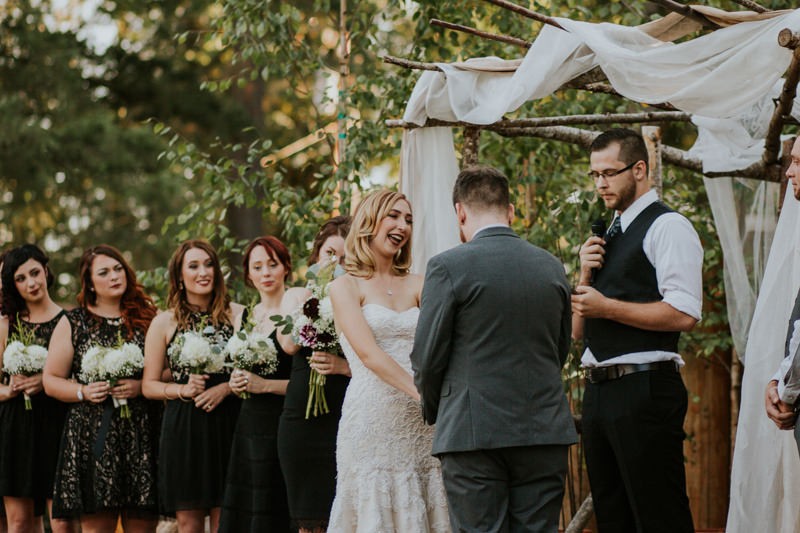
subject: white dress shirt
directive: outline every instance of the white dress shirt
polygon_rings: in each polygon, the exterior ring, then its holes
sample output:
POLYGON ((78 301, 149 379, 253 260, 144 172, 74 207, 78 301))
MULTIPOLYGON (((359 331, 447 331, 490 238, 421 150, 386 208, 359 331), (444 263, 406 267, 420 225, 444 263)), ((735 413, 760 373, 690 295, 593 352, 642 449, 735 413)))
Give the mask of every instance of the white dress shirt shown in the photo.
MULTIPOLYGON (((703 250, 698 236, 688 219, 676 212, 670 212, 657 217, 648 230, 643 241, 643 250, 648 260, 655 267, 659 293, 663 301, 679 311, 699 320, 701 316, 702 306, 702 272, 703 250)), ((598 363, 598 361, 587 346, 581 360, 583 367, 608 366, 618 364, 637 364, 671 360, 683 366, 684 362, 678 353, 657 350, 624 354, 598 363)), ((617 214, 620 219, 623 234, 642 210, 658 200, 656 191, 652 190, 640 197, 623 212, 617 214)))

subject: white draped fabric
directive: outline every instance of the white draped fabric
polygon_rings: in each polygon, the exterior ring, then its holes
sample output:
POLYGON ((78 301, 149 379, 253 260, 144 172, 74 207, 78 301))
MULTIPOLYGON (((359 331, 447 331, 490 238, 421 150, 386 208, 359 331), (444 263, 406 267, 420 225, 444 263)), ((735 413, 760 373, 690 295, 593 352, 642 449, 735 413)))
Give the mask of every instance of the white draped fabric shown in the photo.
MULTIPOLYGON (((530 100, 546 97, 572 78, 599 66, 619 94, 642 103, 670 102, 682 110, 693 113, 700 134, 691 154, 702 159, 705 171, 735 170, 758 160, 782 76, 791 61, 791 52, 777 45, 777 33, 784 28, 800 31, 800 9, 773 15, 770 19, 745 22, 678 44, 658 40, 641 29, 556 19, 567 31, 545 26, 521 62, 486 57, 459 65, 439 64, 444 72, 423 72, 409 100, 403 119, 421 125, 429 118, 491 124, 530 100)), ((788 314, 798 284, 797 209, 794 199, 787 200, 772 249, 758 305, 755 301, 765 257, 775 227, 777 186, 745 180, 716 179, 705 181, 726 259, 726 288, 735 342, 747 361, 732 478, 728 532, 794 531, 800 487, 797 452, 789 433, 777 433, 763 414, 763 387, 780 362, 788 314), (756 311, 750 339, 746 332, 755 305, 756 311)), ((458 170, 449 128, 413 130, 404 137, 401 185, 415 206, 414 269, 422 272, 429 257, 455 243, 452 230, 456 223, 449 195, 458 170), (429 240, 438 244, 422 247, 417 245, 429 240), (419 222, 423 210, 428 219, 419 222)))

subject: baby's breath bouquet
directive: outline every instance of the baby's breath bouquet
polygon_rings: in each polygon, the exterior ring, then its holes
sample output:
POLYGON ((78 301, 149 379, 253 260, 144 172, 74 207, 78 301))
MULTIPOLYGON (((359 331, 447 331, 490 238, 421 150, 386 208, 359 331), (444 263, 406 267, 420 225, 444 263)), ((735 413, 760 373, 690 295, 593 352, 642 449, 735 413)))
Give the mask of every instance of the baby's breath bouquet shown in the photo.
MULTIPOLYGON (((24 325, 18 317, 15 333, 11 336, 3 354, 3 371, 10 375, 18 375, 31 376, 42 372, 48 352, 46 348, 37 344, 35 334, 33 330, 24 325)), ((32 403, 30 395, 24 392, 25 410, 32 410, 32 403)))
MULTIPOLYGON (((246 370, 264 376, 268 375, 276 371, 278 366, 277 350, 270 336, 255 330, 254 314, 251 310, 248 314, 248 320, 237 333, 231 336, 227 343, 226 348, 235 369, 246 370)), ((249 392, 245 391, 240 394, 241 398, 246 399, 250 397, 249 392)))
MULTIPOLYGON (((328 262, 322 265, 316 273, 310 272, 308 286, 312 294, 295 313, 286 317, 272 317, 278 326, 284 326, 284 334, 291 332, 296 343, 316 351, 338 352, 339 347, 334 324, 333 312, 329 294, 329 284, 337 273, 338 259, 333 255, 328 262)), ((324 389, 326 377, 312 368, 310 372, 308 397, 305 417, 316 416, 329 412, 324 389)))
MULTIPOLYGON (((88 383, 100 381, 107 381, 110 387, 115 387, 120 379, 126 379, 134 377, 144 368, 144 357, 141 349, 137 344, 126 342, 119 336, 116 346, 106 347, 94 345, 87 350, 82 359, 79 377, 83 382, 88 383)), ((127 399, 123 398, 119 399, 112 397, 114 407, 120 409, 120 418, 130 418, 131 414, 127 399)))
POLYGON ((226 341, 212 325, 206 325, 204 320, 197 329, 185 331, 177 335, 175 340, 169 348, 168 353, 173 368, 181 369, 193 374, 217 373, 222 371, 226 365, 226 341))

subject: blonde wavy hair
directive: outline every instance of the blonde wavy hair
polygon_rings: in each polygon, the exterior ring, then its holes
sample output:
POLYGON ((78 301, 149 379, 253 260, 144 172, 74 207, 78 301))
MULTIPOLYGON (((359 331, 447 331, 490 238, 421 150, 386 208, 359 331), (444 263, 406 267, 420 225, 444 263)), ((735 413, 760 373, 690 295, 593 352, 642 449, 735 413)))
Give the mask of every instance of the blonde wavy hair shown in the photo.
MULTIPOLYGON (((397 201, 402 200, 406 201, 410 208, 410 203, 404 194, 390 190, 383 189, 368 194, 359 204, 354 215, 350 230, 345 242, 345 271, 356 277, 370 278, 374 275, 376 266, 375 257, 370 245, 377 232, 379 224, 390 212, 397 201)), ((392 270, 394 274, 402 276, 408 274, 411 263, 411 234, 407 241, 393 259, 392 270)))

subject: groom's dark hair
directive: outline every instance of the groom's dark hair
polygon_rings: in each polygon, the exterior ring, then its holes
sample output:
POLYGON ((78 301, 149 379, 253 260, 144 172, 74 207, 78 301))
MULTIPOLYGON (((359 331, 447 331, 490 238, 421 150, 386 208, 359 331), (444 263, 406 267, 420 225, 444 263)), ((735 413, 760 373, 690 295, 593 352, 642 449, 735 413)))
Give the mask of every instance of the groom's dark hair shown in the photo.
POLYGON ((497 169, 487 166, 469 166, 460 172, 455 183, 453 191, 453 204, 458 203, 481 210, 506 210, 510 202, 508 179, 497 169))

